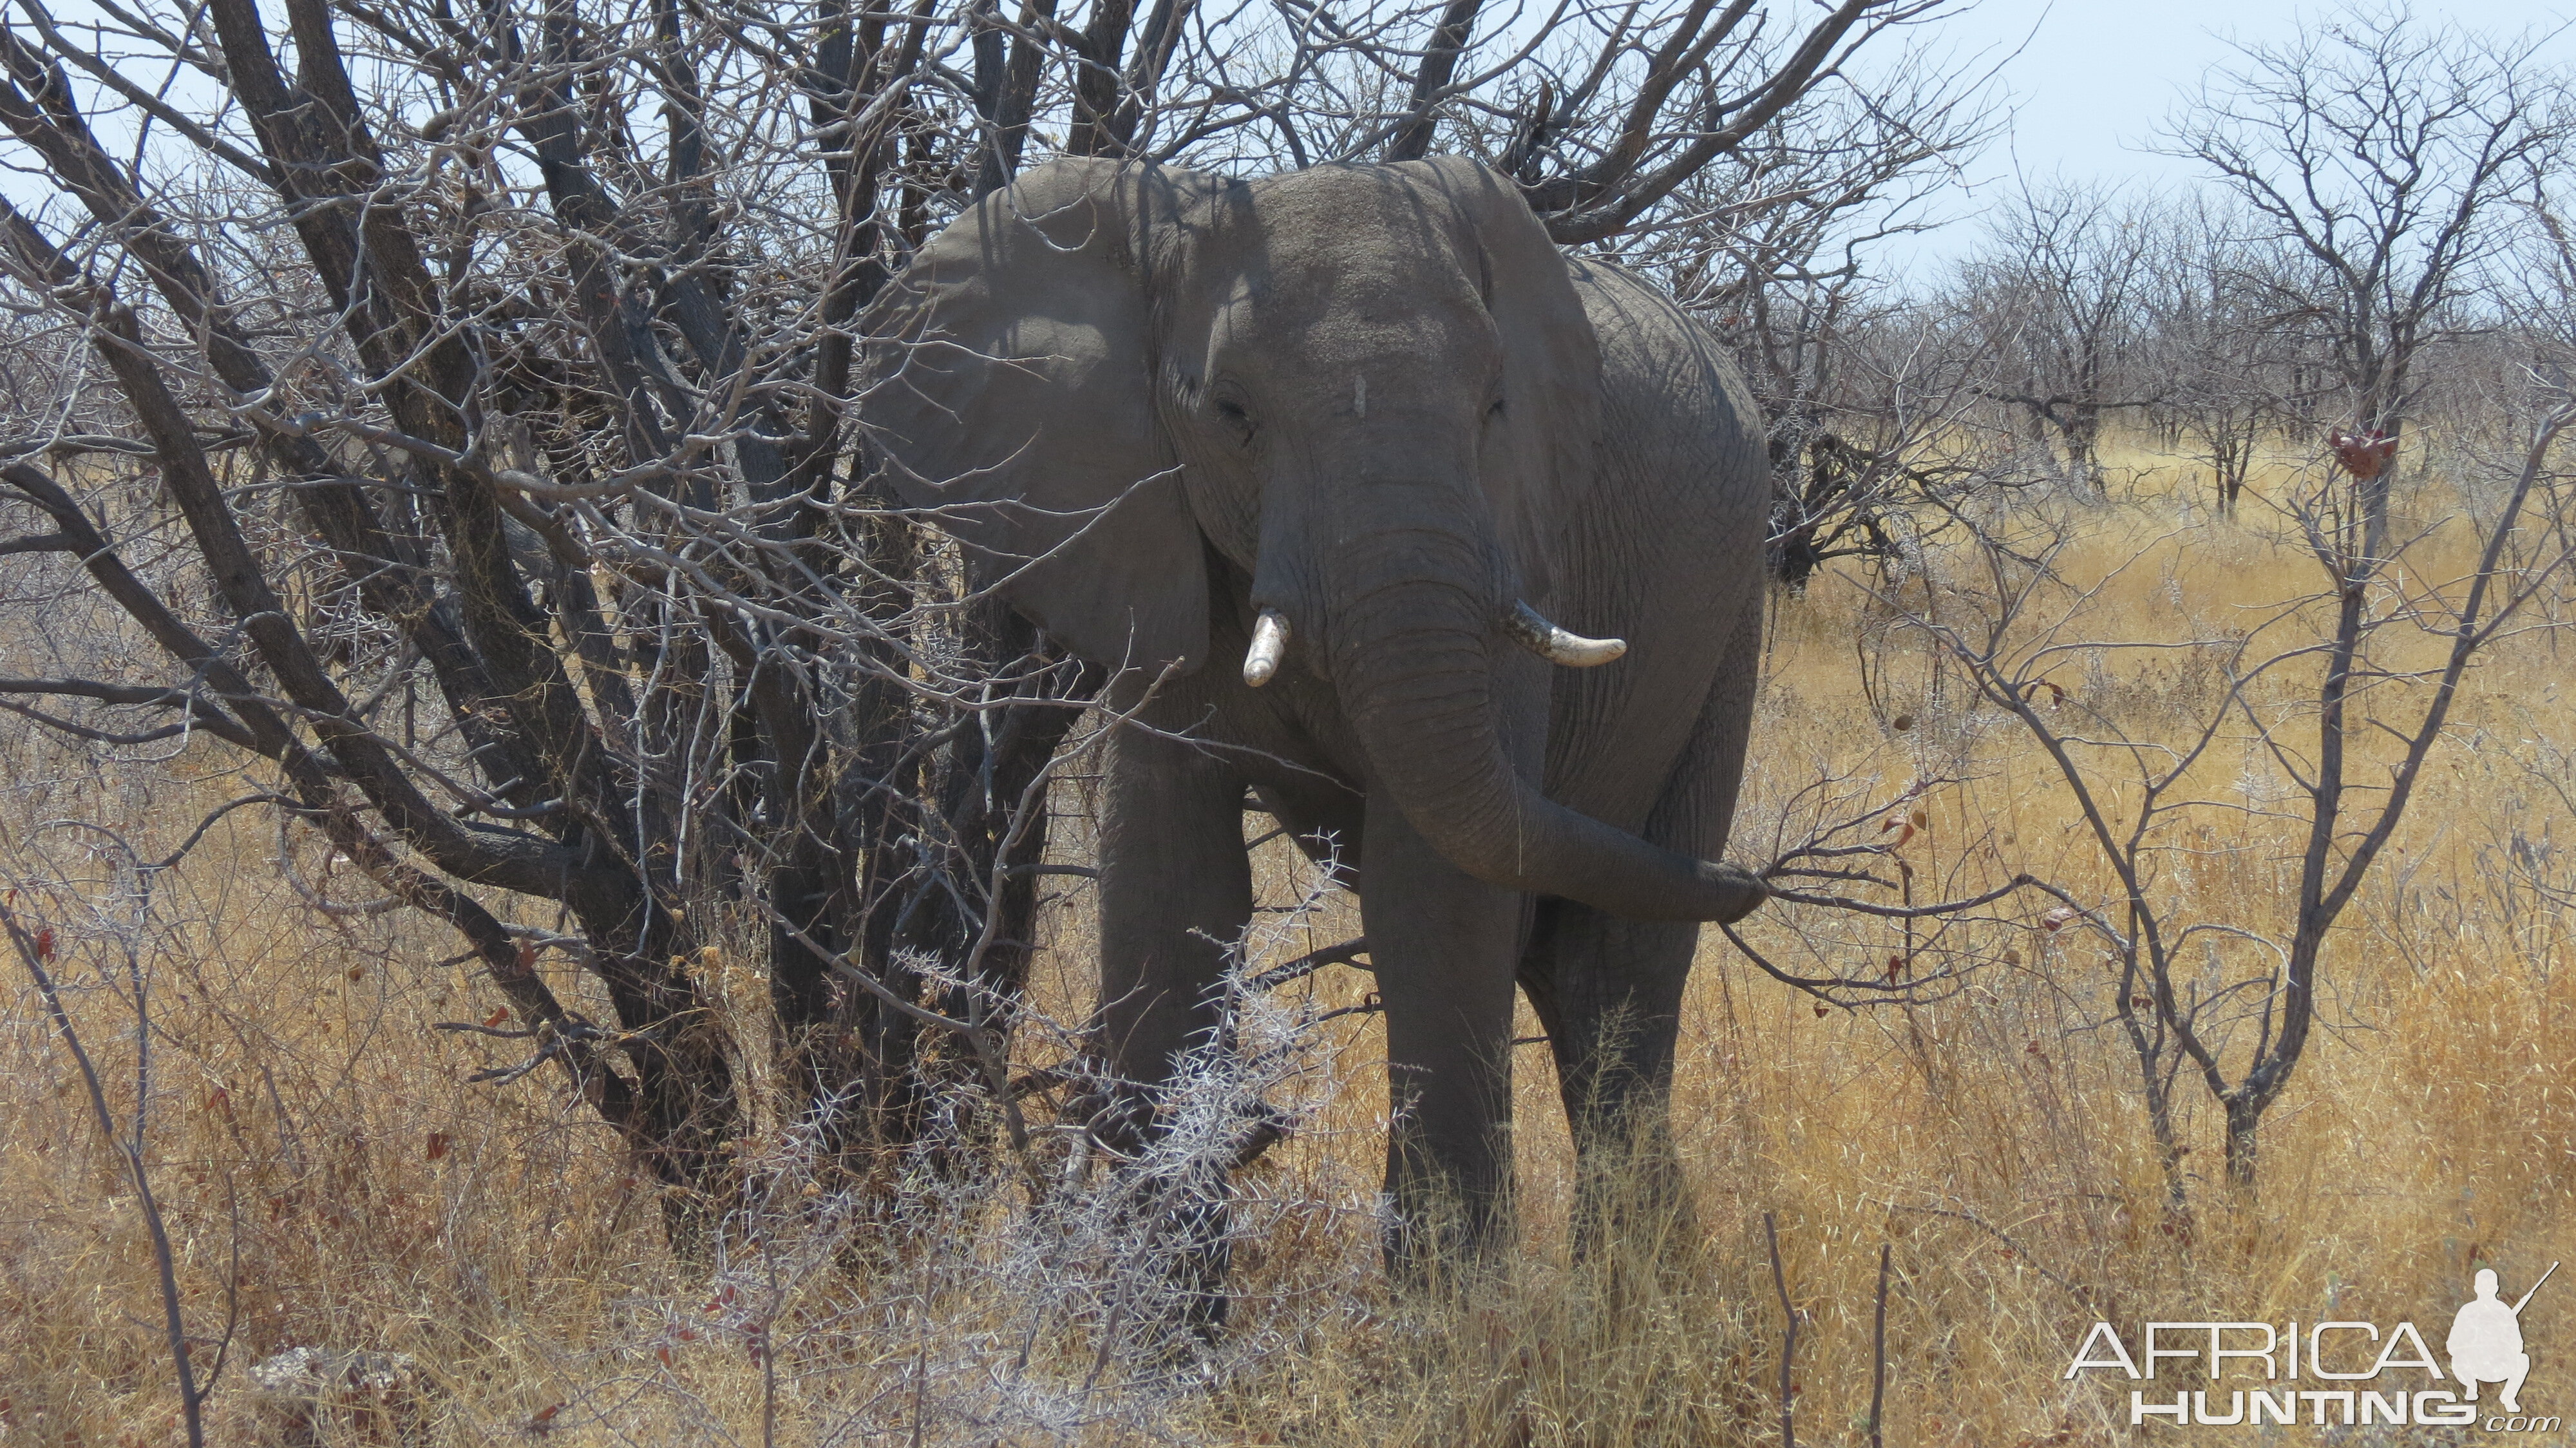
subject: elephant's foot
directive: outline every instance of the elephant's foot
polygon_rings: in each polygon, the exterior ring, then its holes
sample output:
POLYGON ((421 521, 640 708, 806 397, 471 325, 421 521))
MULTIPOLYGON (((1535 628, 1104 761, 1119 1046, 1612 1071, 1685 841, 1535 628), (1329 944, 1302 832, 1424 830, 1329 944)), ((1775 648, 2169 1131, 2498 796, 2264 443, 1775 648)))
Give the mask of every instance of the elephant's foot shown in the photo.
POLYGON ((1388 1200, 1391 1208, 1382 1232, 1383 1259, 1390 1282, 1407 1291, 1439 1290, 1460 1287, 1483 1278, 1510 1259, 1515 1216, 1508 1195, 1488 1192, 1479 1200, 1466 1199, 1445 1181, 1420 1179, 1389 1183, 1388 1200))
POLYGON ((1218 1342, 1228 1319, 1230 1302, 1227 1286, 1231 1265, 1231 1212, 1222 1198, 1175 1211, 1160 1226, 1170 1247, 1165 1274, 1168 1294, 1159 1317, 1171 1329, 1164 1334, 1166 1356, 1185 1356, 1218 1342))
POLYGON ((1680 1164, 1666 1129, 1631 1126, 1590 1131, 1596 1142, 1578 1155, 1572 1246, 1578 1261, 1604 1260, 1619 1253, 1677 1262, 1687 1257, 1698 1238, 1695 1215, 1680 1164))
POLYGON ((1698 933, 1696 927, 1625 920, 1567 901, 1545 901, 1537 911, 1530 947, 1521 962, 1520 981, 1547 1034, 1578 1158, 1574 1234, 1577 1257, 1597 1261, 1637 1246, 1657 1260, 1683 1260, 1695 1238, 1688 1194, 1669 1124, 1670 1083, 1684 992, 1698 933))
POLYGON ((1220 1340, 1228 1319, 1233 1227, 1225 1173, 1178 1182, 1168 1175, 1130 1168, 1123 1177, 1110 1238, 1114 1243, 1101 1293, 1107 1331, 1125 1355, 1162 1362, 1185 1360, 1220 1340))

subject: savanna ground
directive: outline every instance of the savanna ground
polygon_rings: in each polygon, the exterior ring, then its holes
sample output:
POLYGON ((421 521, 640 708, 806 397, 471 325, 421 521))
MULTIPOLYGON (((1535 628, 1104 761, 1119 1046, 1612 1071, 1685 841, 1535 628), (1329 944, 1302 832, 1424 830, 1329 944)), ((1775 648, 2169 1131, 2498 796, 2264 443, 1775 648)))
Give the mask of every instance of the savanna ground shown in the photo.
MULTIPOLYGON (((20 913, 56 931, 55 961, 118 1110, 132 1107, 134 1014, 108 986, 150 977, 148 1148, 201 1366, 233 1323, 209 1418, 214 1442, 254 1441, 247 1365, 297 1344, 411 1353, 431 1383, 430 1442, 1614 1444, 1774 1441, 1781 1322, 1762 1231, 1771 1212, 1802 1325, 1792 1372, 1803 1442, 1863 1442, 1878 1248, 1890 1243, 1886 1442, 2020 1446, 2126 1439, 2127 1383, 2061 1375, 2090 1323, 2164 1321, 2414 1320, 2436 1346, 2477 1265, 2498 1266, 2511 1296, 2576 1246, 2568 915, 2542 888, 2568 877, 2576 644, 2540 630, 2509 641, 2475 674, 2400 843, 2329 946, 2323 1033, 2263 1131, 2259 1196, 2240 1200, 2220 1180, 2217 1112, 2184 1079, 2188 1221, 2169 1214, 2128 1048, 2097 1024, 2109 980, 2097 938, 2037 924, 2047 900, 2011 901, 1943 938, 1970 986, 1934 1005, 1828 1010, 1757 971, 1711 931, 1694 979, 1674 1115, 1699 1227, 1657 1272, 1638 1243, 1584 1265, 1568 1253, 1571 1156, 1543 1046, 1517 1054, 1524 1251, 1513 1275, 1441 1302, 1390 1295, 1376 1271, 1375 1191, 1385 1106, 1374 1018, 1324 1020, 1271 1096, 1303 1114, 1296 1133, 1243 1175, 1235 1316, 1225 1348, 1197 1367, 1135 1358, 1085 1306, 1105 1239, 1030 1216, 1012 1193, 917 1172, 901 1189, 946 1235, 928 1248, 799 1178, 794 1134, 776 1125, 745 1150, 756 1203, 718 1261, 677 1261, 613 1138, 545 1072, 509 1085, 467 1084, 509 1047, 432 1027, 492 1008, 441 929, 401 914, 320 914, 305 897, 362 897, 306 836, 289 841, 303 890, 282 871, 276 825, 244 809, 153 886, 147 918, 116 844, 58 819, 116 819, 139 856, 159 859, 239 780, 201 776, 196 754, 99 773, 24 738, 9 751, 0 845, 20 913)), ((1950 606, 1953 559, 1937 544, 1895 585, 1854 569, 1777 600, 1737 855, 1758 859, 1820 774, 1882 801, 1928 779, 1904 854, 1928 889, 2032 872, 2098 902, 2108 879, 2052 767, 1998 710, 1976 708, 1894 609, 1950 606)), ((151 1253, 136 1203, 15 960, 0 1058, 0 1443, 162 1444, 177 1434, 151 1253)), ((2151 458, 2111 501, 2049 504, 2075 532, 2059 572, 2089 594, 2080 637, 2138 640, 2211 635, 2315 588, 2296 535, 2257 501, 2219 521, 2151 458)), ((2277 933, 2299 823, 2280 814, 2277 768, 2241 741, 2215 749, 2159 877, 2187 915, 2277 933)), ((2219 682, 2191 653, 2072 655, 2053 676, 2071 700, 2150 736, 2211 705, 2219 682)), ((1770 910, 1745 935, 1776 959, 1869 974, 1907 946, 1896 927, 1770 910)), ((2541 1293, 2523 1317, 2536 1360, 2525 1405, 2576 1411, 2576 1279, 2541 1293)), ((1077 886, 1052 907, 1042 1014, 1079 1019, 1089 905, 1077 886)), ((1259 955, 1280 959, 1358 932, 1347 900, 1267 917, 1259 955)), ((1359 1005, 1367 977, 1338 967, 1281 990, 1282 1007, 1359 1005)), ((1293 906, 1312 872, 1279 842, 1262 851, 1264 900, 1293 906)), ((758 961, 717 951, 698 962, 729 1000, 757 1000, 758 961)), ((2433 536, 2415 567, 2465 569, 2466 528, 2433 536)), ((2415 480, 2400 506, 2435 524, 2453 495, 2415 480)), ((2280 459, 2256 491, 2291 487, 2307 459, 2280 459)), ((1079 857, 1079 785, 1067 787, 1067 858, 1079 857)))

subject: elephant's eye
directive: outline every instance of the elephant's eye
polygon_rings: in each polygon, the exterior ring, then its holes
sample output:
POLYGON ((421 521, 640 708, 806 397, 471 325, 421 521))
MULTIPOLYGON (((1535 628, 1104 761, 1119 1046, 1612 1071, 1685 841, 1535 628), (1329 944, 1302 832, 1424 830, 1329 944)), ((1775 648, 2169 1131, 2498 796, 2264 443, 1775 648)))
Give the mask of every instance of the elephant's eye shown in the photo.
POLYGON ((1489 418, 1499 418, 1505 415, 1506 409, 1506 400, 1498 397, 1490 405, 1488 411, 1489 418))
POLYGON ((1255 425, 1248 413, 1241 404, 1230 399, 1219 399, 1214 404, 1214 410, 1221 421, 1236 433, 1240 440, 1248 441, 1255 430, 1255 425))

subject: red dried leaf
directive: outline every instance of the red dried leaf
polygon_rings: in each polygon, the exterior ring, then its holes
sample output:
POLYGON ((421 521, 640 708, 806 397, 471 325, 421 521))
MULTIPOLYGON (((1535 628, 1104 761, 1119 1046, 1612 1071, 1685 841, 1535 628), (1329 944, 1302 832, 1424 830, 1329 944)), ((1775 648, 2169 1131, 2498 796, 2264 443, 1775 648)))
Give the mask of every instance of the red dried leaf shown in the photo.
POLYGON ((2382 431, 2374 430, 2365 435, 2356 435, 2337 429, 2329 434, 2329 443, 2338 464, 2356 480, 2368 481, 2376 478, 2392 461, 2398 446, 2397 439, 2387 438, 2382 431))

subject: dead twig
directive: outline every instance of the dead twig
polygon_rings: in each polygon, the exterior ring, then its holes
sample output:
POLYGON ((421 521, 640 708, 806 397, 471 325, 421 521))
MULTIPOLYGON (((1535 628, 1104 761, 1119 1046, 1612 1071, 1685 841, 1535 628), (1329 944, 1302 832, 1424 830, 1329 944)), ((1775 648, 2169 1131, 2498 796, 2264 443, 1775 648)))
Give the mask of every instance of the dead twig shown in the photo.
POLYGON ((0 923, 43 999, 48 1015, 80 1073, 94 1122, 123 1162, 151 1241, 164 1319, 164 1329, 180 1403, 180 1414, 189 1448, 204 1448, 202 1409, 205 1392, 196 1379, 191 1360, 170 1239, 145 1166, 141 1146, 139 1116, 136 1137, 119 1135, 97 1071, 82 1042, 45 962, 54 953, 55 935, 48 926, 29 931, 7 904, 0 904, 0 923))
POLYGON ((1765 1211, 1763 1218, 1772 1276, 1784 1315, 1784 1343, 1780 1365, 1779 1384, 1780 1423, 1782 1448, 1795 1448, 1793 1413, 1794 1387, 1792 1373, 1798 1330, 1799 1316, 1790 1297, 1777 1238, 1775 1216, 1765 1211))
POLYGON ((1886 1312, 1890 1272, 1891 1244, 1883 1242, 1876 1287, 1873 1327, 1873 1358, 1871 1398, 1868 1420, 1868 1434, 1871 1448, 1881 1448, 1886 1359, 1886 1312))

